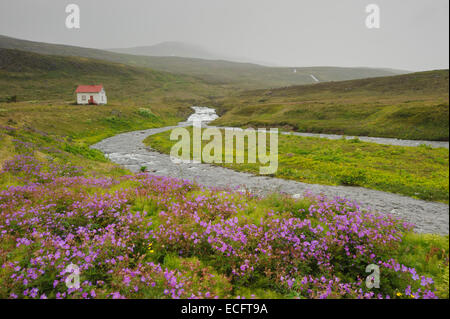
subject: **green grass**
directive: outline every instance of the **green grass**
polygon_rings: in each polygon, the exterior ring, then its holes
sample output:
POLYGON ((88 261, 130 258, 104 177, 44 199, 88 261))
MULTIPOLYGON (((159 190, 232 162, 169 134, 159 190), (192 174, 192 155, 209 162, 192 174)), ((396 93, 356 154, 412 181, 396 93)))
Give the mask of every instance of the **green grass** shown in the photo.
POLYGON ((212 124, 220 125, 250 127, 278 127, 288 130, 304 132, 341 134, 359 136, 373 136, 420 140, 419 139, 449 141, 449 70, 442 70, 387 77, 339 82, 325 83, 276 89, 241 92, 223 99, 216 100, 214 104, 222 116, 212 124))
MULTIPOLYGON (((4 162, 11 159, 15 156, 21 154, 33 153, 44 165, 51 164, 65 164, 79 166, 85 168, 84 173, 88 176, 108 176, 117 177, 128 173, 128 171, 108 161, 101 152, 90 148, 82 143, 71 140, 65 136, 61 136, 40 131, 30 127, 17 129, 10 131, 3 129, 0 125, 0 171, 4 162), (20 143, 16 143, 16 139, 29 144, 24 146, 20 143)), ((7 174, 2 174, 0 180, 0 188, 4 189, 10 186, 24 184, 12 178, 7 174)))
POLYGON ((449 299, 449 272, 448 261, 444 261, 448 256, 449 240, 448 236, 441 236, 429 234, 422 234, 422 235, 410 233, 404 237, 403 242, 398 252, 399 262, 404 264, 408 264, 421 270, 422 273, 432 275, 436 280, 436 288, 439 296, 442 298, 449 299))
POLYGON ((7 126, 32 128, 41 131, 47 132, 55 136, 60 136, 67 140, 76 142, 83 145, 91 145, 107 137, 123 132, 162 126, 174 124, 182 118, 175 116, 166 113, 159 108, 155 107, 155 111, 150 107, 144 108, 150 112, 156 113, 150 117, 146 114, 142 114, 141 108, 134 106, 111 104, 104 106, 96 106, 94 107, 57 103, 50 105, 46 104, 21 102, 13 105, 9 104, 0 104, 6 111, 0 113, 0 125, 7 126))
MULTIPOLYGON (((362 142, 358 140, 333 140, 293 136, 279 135, 279 160, 278 170, 273 176, 314 184, 360 186, 383 191, 401 194, 426 200, 448 202, 449 196, 449 151, 443 148, 435 149, 427 147, 407 147, 384 145, 362 142)), ((164 153, 170 153, 171 147, 178 141, 170 141, 170 132, 165 132, 148 137, 144 142, 153 148, 164 153)), ((219 164, 236 170, 259 174, 260 163, 252 164, 247 163, 247 149, 245 149, 245 164, 219 164)), ((205 141, 203 147, 209 142, 205 141)))

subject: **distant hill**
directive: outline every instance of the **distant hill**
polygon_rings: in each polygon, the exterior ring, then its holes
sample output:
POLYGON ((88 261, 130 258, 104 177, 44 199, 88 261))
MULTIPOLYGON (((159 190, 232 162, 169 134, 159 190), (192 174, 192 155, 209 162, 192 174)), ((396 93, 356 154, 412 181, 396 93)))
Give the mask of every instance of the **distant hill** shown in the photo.
POLYGON ((242 92, 215 102, 222 116, 215 124, 220 125, 262 127, 278 127, 288 130, 304 132, 340 134, 362 136, 392 137, 406 139, 449 140, 449 70, 436 70, 395 76, 316 84, 266 90, 258 90, 242 92))
POLYGON ((173 42, 164 42, 149 46, 143 46, 128 48, 124 48, 108 49, 108 51, 119 53, 137 55, 157 57, 178 57, 198 59, 207 60, 232 62, 257 64, 263 66, 273 66, 271 63, 249 59, 247 58, 221 55, 210 51, 198 45, 188 44, 190 43, 177 42, 171 41, 173 42))
POLYGON ((150 46, 144 46, 128 48, 124 48, 108 49, 108 51, 127 54, 139 55, 148 56, 171 57, 177 57, 194 58, 210 60, 218 60, 222 59, 220 56, 210 52, 207 50, 199 46, 186 43, 178 42, 165 42, 150 46))
POLYGON ((295 85, 316 83, 315 77, 319 82, 336 81, 395 75, 406 72, 394 70, 365 68, 314 67, 304 68, 291 68, 269 67, 248 63, 241 63, 200 59, 196 58, 172 57, 164 57, 124 54, 102 50, 62 45, 36 42, 17 39, 4 36, 0 36, 0 48, 23 50, 43 54, 86 57, 96 59, 142 67, 146 67, 161 71, 197 77, 210 83, 246 89, 280 87, 295 85))

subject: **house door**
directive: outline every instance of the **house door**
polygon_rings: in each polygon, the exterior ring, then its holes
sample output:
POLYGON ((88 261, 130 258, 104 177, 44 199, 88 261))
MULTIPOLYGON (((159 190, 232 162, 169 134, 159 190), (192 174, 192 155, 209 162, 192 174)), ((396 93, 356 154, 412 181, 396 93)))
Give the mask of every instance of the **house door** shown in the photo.
POLYGON ((91 96, 90 95, 89 104, 94 104, 94 98, 95 97, 91 96))

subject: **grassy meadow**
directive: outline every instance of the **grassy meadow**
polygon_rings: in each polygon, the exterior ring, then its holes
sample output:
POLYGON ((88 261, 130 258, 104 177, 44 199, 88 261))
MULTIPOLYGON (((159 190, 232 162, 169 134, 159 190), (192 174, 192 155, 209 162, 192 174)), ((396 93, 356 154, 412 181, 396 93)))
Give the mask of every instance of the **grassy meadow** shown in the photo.
POLYGON ((240 92, 222 99, 216 100, 214 105, 219 110, 221 118, 212 123, 220 126, 261 127, 278 127, 287 130, 303 132, 340 134, 344 135, 386 137, 405 139, 449 141, 449 70, 440 70, 387 77, 339 82, 320 83, 315 85, 295 86, 284 88, 240 92))
MULTIPOLYGON (((274 176, 313 184, 358 186, 405 195, 426 200, 448 202, 449 196, 449 150, 444 148, 434 149, 426 146, 416 147, 406 147, 385 145, 363 142, 357 139, 351 140, 332 140, 279 134, 278 157, 278 169, 274 176)), ((172 147, 178 141, 170 141, 170 131, 147 137, 145 143, 158 151, 169 154, 172 147)), ((218 164, 237 170, 258 174, 261 163, 251 164, 247 163, 248 153, 248 146, 246 141, 245 146, 245 163, 237 164, 235 160, 233 164, 218 164)), ((224 150, 222 158, 223 163, 227 153, 224 150)), ((208 141, 204 141, 202 145, 204 148, 208 141)), ((193 137, 191 127, 189 136, 193 137)), ((237 151, 233 150, 234 158, 237 151)), ((191 140, 191 150, 193 144, 191 140)), ((225 146, 223 141, 223 151, 225 146)))

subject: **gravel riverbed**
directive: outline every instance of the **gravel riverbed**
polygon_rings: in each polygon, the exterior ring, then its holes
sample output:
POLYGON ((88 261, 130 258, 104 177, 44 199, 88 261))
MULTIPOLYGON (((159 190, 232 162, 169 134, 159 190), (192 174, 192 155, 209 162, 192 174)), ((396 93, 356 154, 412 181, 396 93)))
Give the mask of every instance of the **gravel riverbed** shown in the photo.
MULTIPOLYGON (((429 202, 400 195, 357 187, 333 186, 310 184, 276 178, 254 175, 235 171, 221 167, 197 163, 173 163, 168 155, 162 154, 147 147, 143 144, 143 140, 150 135, 173 129, 178 126, 170 126, 120 134, 102 141, 91 147, 100 150, 112 161, 134 172, 138 172, 142 166, 146 166, 151 174, 190 180, 205 186, 243 189, 244 188, 258 194, 266 194, 274 192, 281 192, 297 197, 308 191, 318 194, 323 194, 331 198, 336 196, 349 198, 364 206, 382 214, 389 214, 403 219, 416 225, 416 232, 449 235, 449 206, 443 203, 429 202)), ((180 123, 180 127, 190 125, 189 123, 180 123)))

